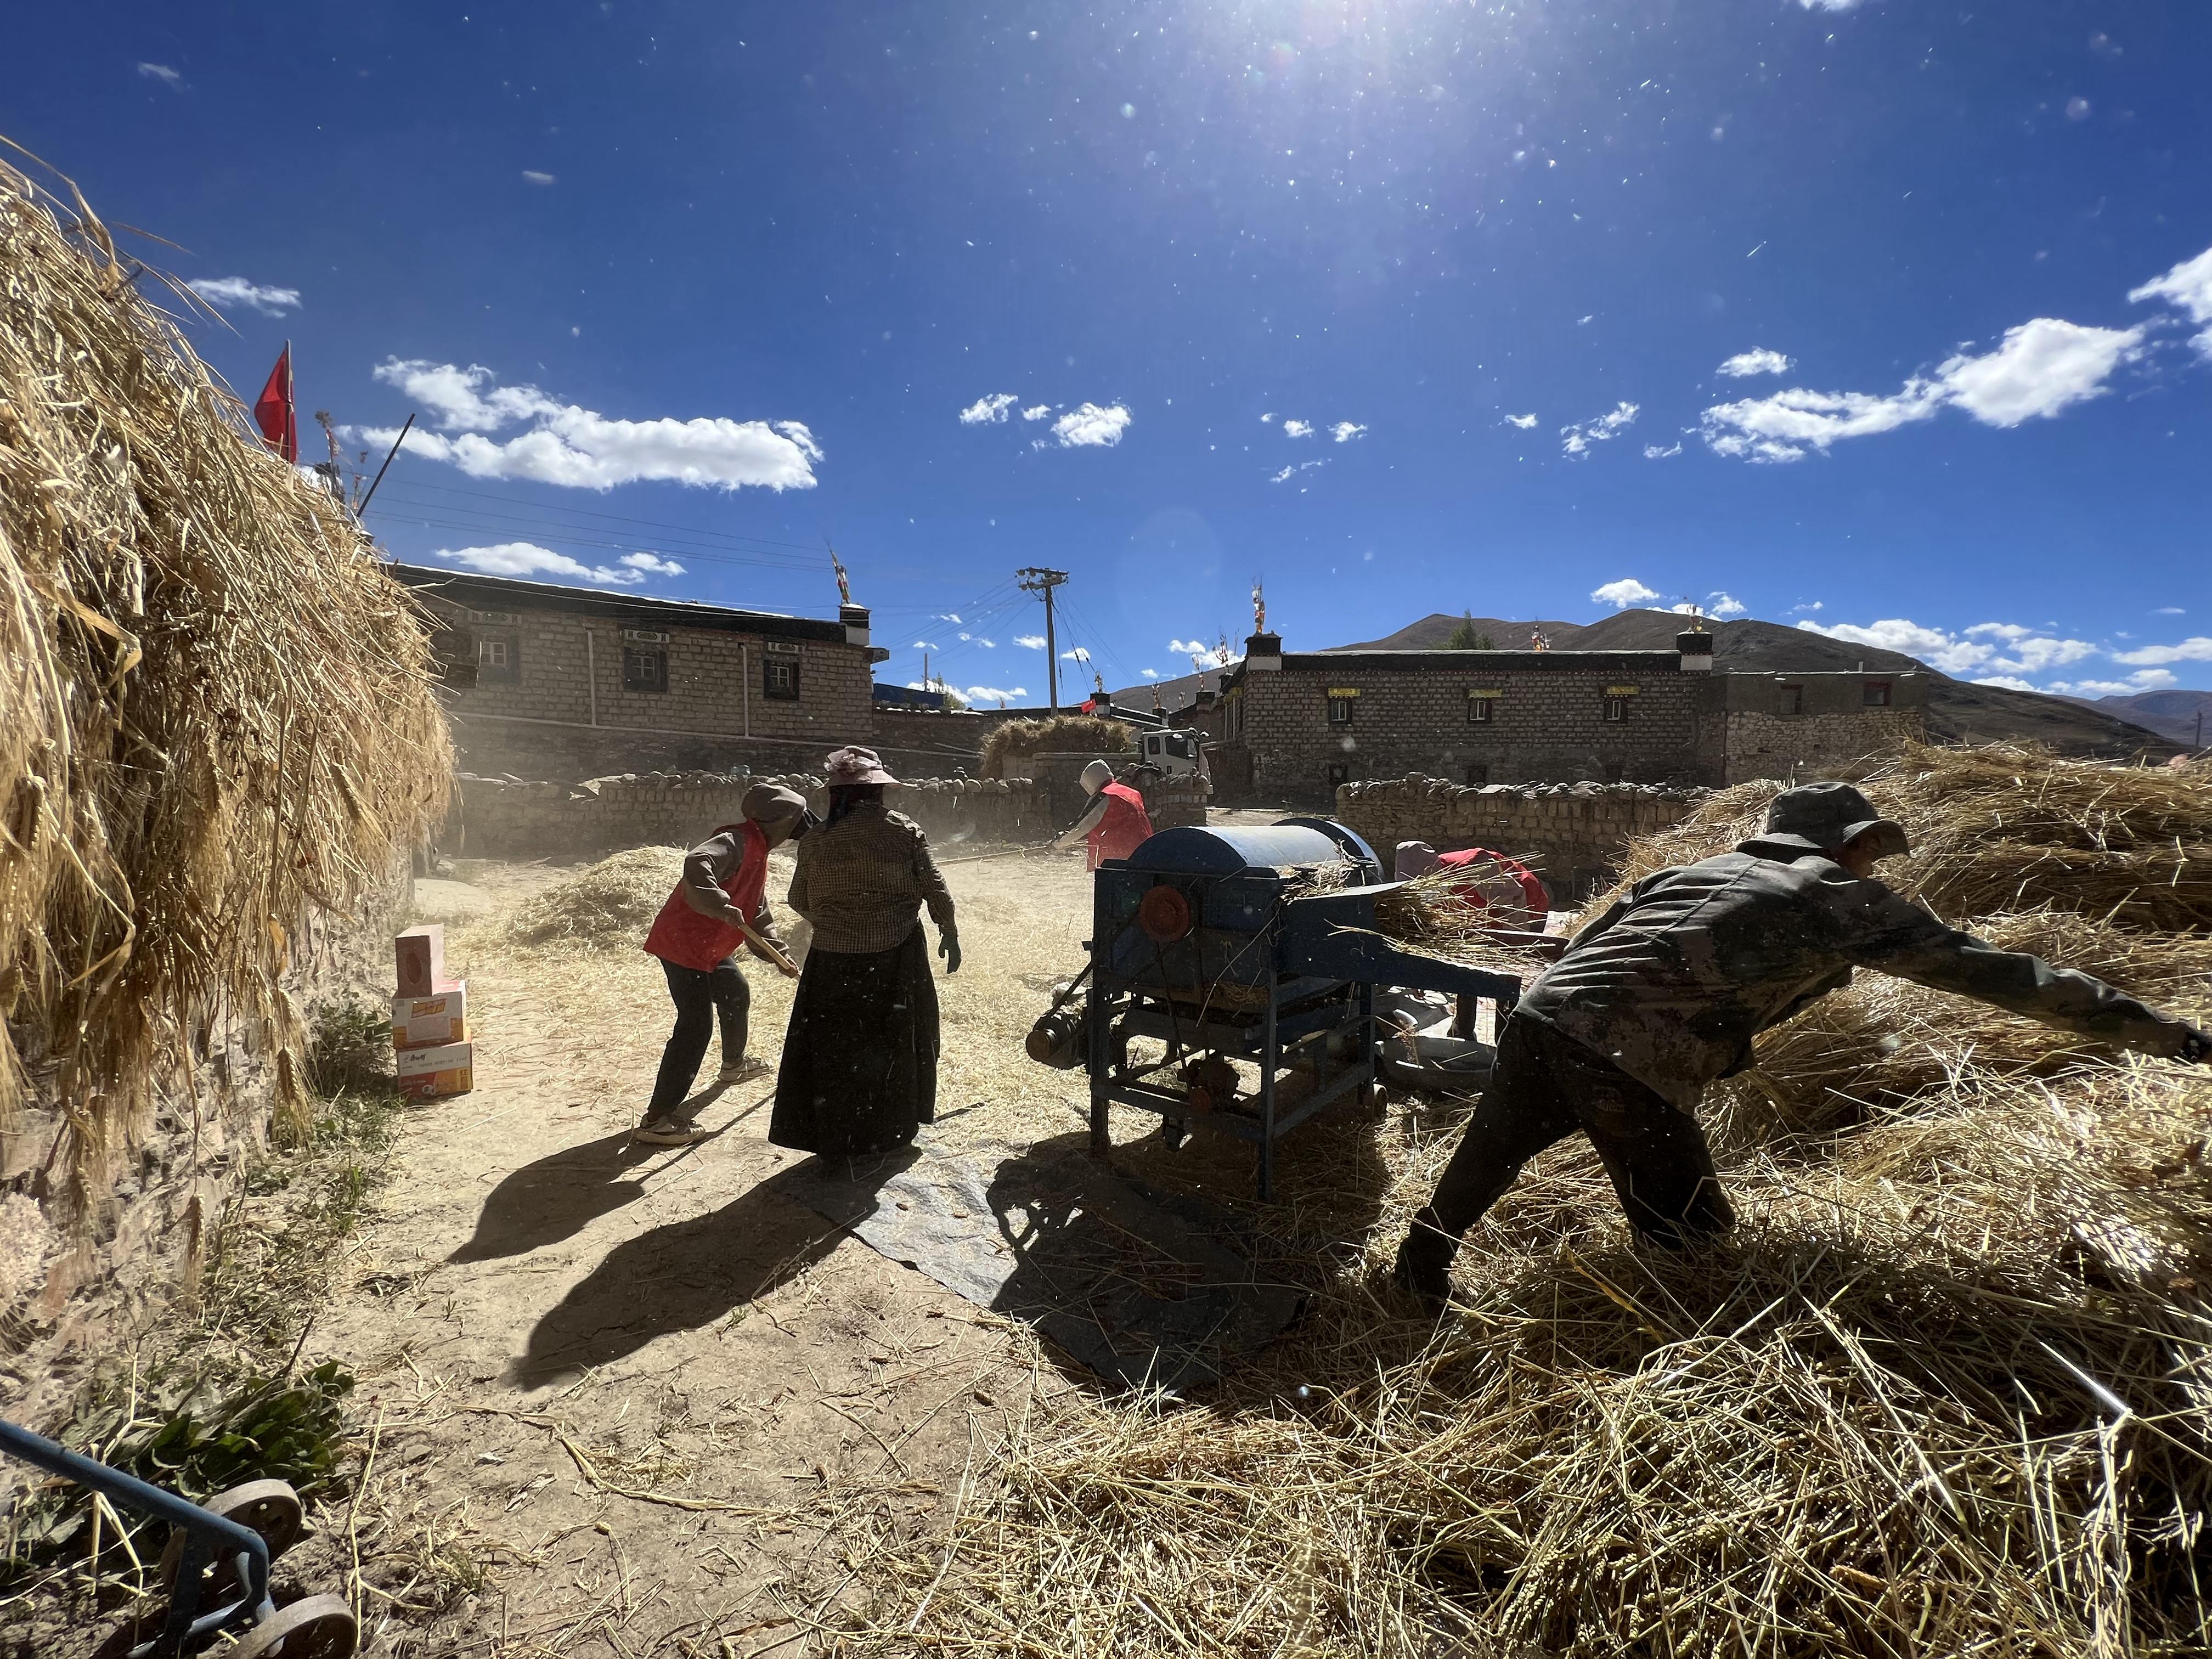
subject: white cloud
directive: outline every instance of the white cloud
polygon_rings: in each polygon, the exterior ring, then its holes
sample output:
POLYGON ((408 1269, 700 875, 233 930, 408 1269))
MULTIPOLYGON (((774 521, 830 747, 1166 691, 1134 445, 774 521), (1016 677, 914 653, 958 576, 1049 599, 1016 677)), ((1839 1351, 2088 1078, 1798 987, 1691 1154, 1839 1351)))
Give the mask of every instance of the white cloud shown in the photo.
MULTIPOLYGON (((823 453, 805 425, 793 421, 738 421, 725 417, 614 420, 576 405, 562 403, 533 386, 498 386, 486 368, 394 359, 374 370, 375 378, 399 389, 429 411, 443 433, 418 428, 407 435, 406 449, 483 478, 523 478, 571 487, 604 489, 623 483, 652 479, 732 490, 748 485, 777 489, 813 488, 823 453), (518 420, 532 422, 532 428, 503 442, 484 435, 518 420)), ((368 428, 357 434, 373 443, 389 444, 397 434, 393 428, 368 428)))
POLYGON ((1660 593, 1633 579, 1623 579, 1601 586, 1591 592, 1590 599, 1595 602, 1612 605, 1617 609, 1623 609, 1661 598, 1660 593))
POLYGON ((1338 421, 1330 428, 1333 441, 1339 444, 1346 443, 1365 434, 1368 429, 1365 425, 1347 421, 1338 421))
POLYGON ((2008 654, 1996 658, 1990 665, 2007 672, 2040 672, 2080 660, 2096 653, 2096 647, 2088 642, 2077 640, 2047 637, 2033 637, 2014 641, 2008 654))
POLYGON ((2092 112, 2092 105, 2088 100, 2078 94, 2069 98, 2064 108, 2065 118, 2070 122, 2078 122, 2087 119, 2092 112))
POLYGON ((2008 428, 2034 417, 2050 418, 2075 404, 2102 395, 2113 372, 2140 356, 2145 331, 2102 329, 2044 317, 2008 330, 1998 347, 1981 356, 1954 355, 1928 376, 1913 376, 1896 394, 1831 393, 1795 387, 1762 398, 1711 406, 1702 413, 1702 433, 1709 447, 1722 455, 1763 463, 1791 463, 1843 439, 1870 435, 1932 418, 1943 408, 1955 404, 1984 424, 2008 428))
POLYGON ((1538 424, 1538 416, 1534 412, 1523 415, 1508 415, 1505 418, 1506 422, 1515 427, 1524 430, 1532 429, 1538 424))
POLYGON ((1562 427, 1563 452, 1571 458, 1586 454, 1594 444, 1611 440, 1635 422, 1640 405, 1622 400, 1612 411, 1589 420, 1562 427))
POLYGON ((1035 422, 1044 418, 1051 414, 1054 406, 1048 404, 1041 404, 1020 409, 1019 414, 1024 422, 1035 422))
POLYGON ((975 636, 973 642, 981 647, 988 649, 994 649, 997 648, 996 641, 987 637, 980 636, 975 636))
POLYGON ((2168 605, 2158 608, 2150 614, 2157 615, 2175 616, 2185 614, 2185 608, 2168 605))
POLYGON ((1845 642, 1864 645, 1911 655, 1948 673, 1961 674, 1985 664, 1997 653, 1994 647, 1900 618, 1880 620, 1869 627, 1846 623, 1827 625, 1801 620, 1798 628, 1845 642))
POLYGON ((1271 423, 1277 418, 1273 412, 1263 412, 1259 418, 1262 423, 1271 423))
POLYGON ((301 305, 301 295, 298 289, 258 284, 241 276, 191 279, 186 286, 199 297, 224 310, 242 306, 265 315, 278 316, 301 305))
POLYGON ((1090 653, 1084 647, 1077 647, 1060 653, 1060 659, 1082 664, 1088 664, 1091 660, 1090 653))
POLYGON ((957 613, 936 613, 932 619, 945 621, 957 625, 963 623, 963 618, 957 613))
POLYGON ((1270 483, 1280 483, 1287 481, 1302 472, 1327 465, 1326 458, 1316 458, 1285 466, 1269 477, 1270 483))
POLYGON ((1040 650, 1046 649, 1048 642, 1045 636, 1035 635, 1017 635, 1013 642, 1018 646, 1025 648, 1040 650))
POLYGON ((1679 440, 1670 447, 1663 447, 1655 445, 1645 445, 1643 453, 1646 459, 1668 459, 1680 455, 1682 452, 1682 444, 1679 440))
POLYGON ((1004 422, 1007 410, 1019 401, 1016 394, 1003 392, 986 395, 959 411, 958 419, 963 424, 975 424, 1004 422))
POLYGON ((934 652, 941 650, 941 647, 933 642, 921 640, 917 640, 912 643, 909 648, 915 650, 926 650, 934 652))
POLYGON ((1838 12, 1854 9, 1863 0, 1798 0, 1802 8, 1809 11, 1815 9, 1838 12))
POLYGON ((2012 676, 1995 675, 1977 678, 1972 682, 1975 684, 2000 687, 2019 691, 2035 692, 2042 690, 2032 683, 2012 676))
POLYGON ((179 70, 169 65, 149 62, 138 62, 136 65, 137 73, 143 77, 160 81, 173 89, 180 88, 183 77, 179 70))
POLYGON ((2147 690, 2168 688, 2176 683, 2175 677, 2167 670, 2154 668, 2130 674, 2125 681, 2094 679, 2053 683, 2048 689, 2055 693, 2081 696, 2130 696, 2147 690))
POLYGON ((1130 411, 1123 405, 1100 406, 1086 401, 1066 412, 1053 423, 1052 430, 1061 447, 1116 446, 1133 419, 1130 411))
POLYGON ((1150 680, 1156 680, 1161 678, 1159 671, 1146 666, 1139 671, 1142 678, 1150 680))
POLYGON ((1028 695, 1025 687, 1001 688, 979 685, 966 687, 964 694, 972 703, 981 703, 1003 702, 1012 703, 1018 702, 1028 695))
POLYGON ((520 175, 525 181, 535 186, 550 186, 556 182, 556 175, 550 173, 533 169, 523 169, 520 175))
POLYGON ((1791 607, 1791 614, 1797 614, 1820 611, 1825 608, 1824 602, 1818 601, 1802 602, 1791 607))
POLYGON ((2212 247, 2203 252, 2173 266, 2166 274, 2131 290, 2127 297, 2135 303, 2154 299, 2166 301, 2184 313, 2201 331, 2193 337, 2192 343, 2201 356, 2212 360, 2212 247))
POLYGON ((570 556, 526 542, 513 542, 484 546, 437 550, 434 556, 485 574, 516 577, 548 576, 566 577, 602 586, 632 586, 644 581, 643 569, 587 565, 570 556))
POLYGON ((1286 436, 1296 439, 1312 435, 1316 428, 1309 422, 1299 419, 1287 418, 1281 422, 1281 429, 1286 436))
POLYGON ((1207 653, 1212 647, 1203 641, 1194 638, 1188 641, 1172 639, 1167 642, 1166 649, 1176 655, 1194 655, 1207 653))
POLYGON ((2172 646, 2148 647, 2130 652, 2112 653, 2114 660, 2133 665, 2167 664, 2180 661, 2212 661, 2212 637, 2196 636, 2172 646))
POLYGON ((2171 688, 2178 684, 2178 677, 2168 670, 2162 668, 2140 669, 2127 677, 2134 689, 2145 690, 2171 688))
POLYGON ((1717 618, 1727 618, 1746 614, 1747 606, 1725 592, 1717 592, 1708 596, 1707 614, 1717 618))
POLYGON ((1717 372, 1724 378, 1741 378, 1758 375, 1785 374, 1794 366, 1794 360, 1778 351, 1761 347, 1732 356, 1719 365, 1717 372))
POLYGON ((623 556, 619 562, 624 567, 649 574, 672 576, 684 574, 687 568, 679 562, 649 551, 641 550, 623 556))

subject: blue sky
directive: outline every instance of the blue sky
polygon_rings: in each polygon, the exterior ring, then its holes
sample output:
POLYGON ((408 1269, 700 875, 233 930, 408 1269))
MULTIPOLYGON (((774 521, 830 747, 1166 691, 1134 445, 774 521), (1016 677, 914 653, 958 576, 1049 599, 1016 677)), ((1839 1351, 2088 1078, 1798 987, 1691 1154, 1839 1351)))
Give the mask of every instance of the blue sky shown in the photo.
POLYGON ((325 408, 362 448, 419 413, 370 522, 398 556, 823 615, 836 600, 823 544, 833 540, 908 681, 924 643, 955 686, 1042 695, 1041 611, 1012 586, 1018 566, 1066 568, 1067 630, 1115 685, 1189 671, 1189 648, 1248 632, 1254 579, 1293 649, 1376 636, 1434 610, 1595 621, 1619 601, 1702 604, 1915 650, 1951 672, 2043 687, 2212 686, 2212 102, 2202 95, 2212 8, 2162 1, 1938 7, 1918 0, 1571 0, 1478 6, 1432 0, 763 7, 605 4, 42 9, 18 21, 0 131, 76 178, 101 214, 183 245, 143 251, 204 289, 224 320, 191 324, 200 350, 250 397, 285 337, 296 342, 301 416, 325 408))

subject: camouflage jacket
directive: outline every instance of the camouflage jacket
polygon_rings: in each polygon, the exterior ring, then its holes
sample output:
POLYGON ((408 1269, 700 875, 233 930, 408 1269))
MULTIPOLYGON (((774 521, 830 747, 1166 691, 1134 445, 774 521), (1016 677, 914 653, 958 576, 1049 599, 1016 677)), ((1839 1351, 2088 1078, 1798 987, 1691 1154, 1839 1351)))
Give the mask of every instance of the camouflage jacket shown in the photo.
POLYGON ((2158 1055, 2180 1054, 2191 1030, 2092 976, 1995 947, 1955 929, 1875 879, 1858 878, 1820 855, 1753 840, 1730 853, 1650 875, 1575 936, 1563 956, 1524 994, 1517 1010, 1599 1053, 1683 1109, 1694 1108, 1705 1085, 1751 1065, 1753 1037, 1850 981, 1853 966, 1870 968, 1932 988, 1968 996, 2068 1030, 2158 1055))

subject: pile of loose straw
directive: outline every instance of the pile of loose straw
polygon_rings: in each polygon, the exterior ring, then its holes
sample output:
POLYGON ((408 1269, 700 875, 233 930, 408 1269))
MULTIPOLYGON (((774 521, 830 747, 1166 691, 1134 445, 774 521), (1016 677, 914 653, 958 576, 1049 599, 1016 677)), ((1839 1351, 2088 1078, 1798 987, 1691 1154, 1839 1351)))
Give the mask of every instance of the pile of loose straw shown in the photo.
POLYGON ((366 539, 339 507, 251 436, 242 411, 142 291, 160 283, 133 268, 80 198, 65 205, 3 164, 0 167, 0 1121, 21 1108, 32 1073, 67 1115, 80 1201, 104 1187, 104 1166, 208 1024, 234 1014, 258 1021, 278 1054, 282 1097, 297 1109, 296 1021, 278 982, 310 908, 342 912, 391 877, 395 860, 441 808, 452 765, 423 625, 366 539))
MULTIPOLYGON (((995 1464, 974 1468, 942 1534, 865 1562, 873 1595, 840 1618, 851 1653, 1651 1656, 2175 1655, 2212 1648, 2212 1073, 2087 1053, 2014 1021, 1862 975, 1866 983, 1767 1042, 1767 1086, 1801 1115, 1773 1135, 1773 1103, 1741 1090, 1708 1101, 1740 1228, 1713 1249, 1677 1255, 1633 1243, 1597 1162, 1578 1140, 1547 1153, 1472 1235, 1460 1261, 1458 1311, 1432 1334, 1383 1288, 1389 1255, 1450 1151, 1455 1117, 1311 1127, 1284 1145, 1275 1227, 1306 1190, 1331 1192, 1352 1232, 1334 1261, 1310 1238, 1262 1265, 1313 1287, 1309 1319, 1197 1406, 1069 1391, 1037 1408, 995 1464), (1834 1078, 1857 1079, 1880 1109, 1822 1106, 1834 1078)), ((2010 751, 1917 755, 1875 788, 1935 855, 1914 874, 1947 913, 2014 945, 2044 946, 2203 1013, 2212 931, 2154 932, 2154 919, 2187 912, 2212 823, 2212 781, 2119 773, 2010 751), (2097 880, 2063 881, 2052 850, 2096 856, 2097 880)), ((1635 860, 1645 870, 1731 843, 1763 791, 1742 790, 1635 860)))
POLYGON ((531 946, 560 945, 590 951, 638 949, 681 875, 685 850, 672 847, 647 847, 616 854, 543 890, 517 907, 505 930, 516 944, 531 946))

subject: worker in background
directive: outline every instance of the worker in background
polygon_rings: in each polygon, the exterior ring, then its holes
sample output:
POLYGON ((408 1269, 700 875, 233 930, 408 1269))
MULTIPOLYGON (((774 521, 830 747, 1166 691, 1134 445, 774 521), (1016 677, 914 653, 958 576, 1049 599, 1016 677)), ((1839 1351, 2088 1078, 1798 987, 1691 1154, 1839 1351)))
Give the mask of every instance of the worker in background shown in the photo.
MULTIPOLYGON (((1409 880, 1440 870, 1459 873, 1450 880, 1451 893, 1481 916, 1481 933, 1500 944, 1523 950, 1555 951, 1559 942, 1542 938, 1550 912, 1550 895, 1541 880, 1522 862, 1485 848, 1471 848, 1440 854, 1426 842, 1409 841, 1397 845, 1395 866, 1398 880, 1409 880)), ((1456 1000, 1450 1035, 1463 1041, 1474 1039, 1478 998, 1462 994, 1456 1000)))
POLYGON ((1730 853, 1649 875, 1580 933, 1520 1000, 1500 1035, 1492 1079, 1428 1206, 1419 1213, 1396 1258, 1397 1281, 1437 1308, 1449 1297, 1449 1270, 1462 1235, 1514 1182, 1528 1159, 1579 1129, 1592 1139, 1632 1222, 1644 1239, 1672 1249, 1729 1230, 1735 1220, 1694 1113, 1705 1085, 1752 1065, 1753 1038, 1850 981, 1853 966, 1870 968, 2140 1052, 2197 1064, 2212 1057, 2212 1036, 2150 1008, 2098 979, 1974 939, 1874 878, 1876 860, 1908 851, 1906 833, 1847 783, 1820 781, 1776 796, 1763 834, 1730 853))
POLYGON ((1112 766, 1103 760, 1094 760, 1085 768, 1080 781, 1091 802, 1082 817, 1053 843, 1056 850, 1070 850, 1080 841, 1088 841, 1088 870, 1096 871, 1104 860, 1126 859, 1154 832, 1140 793, 1115 781, 1112 766))
POLYGON ((655 1145, 684 1145, 707 1134, 680 1116, 719 1016, 723 1063, 716 1082, 726 1085, 766 1072, 765 1063, 746 1056, 750 988, 734 958, 740 945, 770 960, 746 933, 781 951, 764 893, 769 850, 804 834, 811 821, 804 798, 786 787, 757 784, 741 797, 741 821, 724 825, 686 854, 680 880, 659 911, 644 944, 645 951, 660 959, 678 1018, 664 1051, 650 1104, 635 1139, 655 1145))

